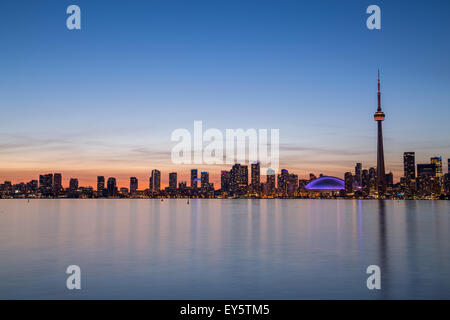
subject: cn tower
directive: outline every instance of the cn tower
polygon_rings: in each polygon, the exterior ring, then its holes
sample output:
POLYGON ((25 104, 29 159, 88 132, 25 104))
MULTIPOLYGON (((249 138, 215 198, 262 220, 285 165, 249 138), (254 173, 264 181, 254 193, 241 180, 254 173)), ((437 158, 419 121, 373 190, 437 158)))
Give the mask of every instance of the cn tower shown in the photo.
POLYGON ((378 70, 378 106, 377 110, 374 115, 374 119, 378 124, 378 134, 377 157, 377 187, 378 197, 385 195, 386 189, 386 181, 385 168, 384 157, 383 142, 382 127, 382 123, 385 119, 385 115, 381 108, 381 102, 380 79, 380 74, 378 70))

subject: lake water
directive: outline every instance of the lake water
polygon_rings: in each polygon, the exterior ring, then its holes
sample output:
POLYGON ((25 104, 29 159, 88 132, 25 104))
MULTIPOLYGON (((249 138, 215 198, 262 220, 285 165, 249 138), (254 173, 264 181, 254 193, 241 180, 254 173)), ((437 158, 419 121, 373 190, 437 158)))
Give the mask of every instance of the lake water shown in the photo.
POLYGON ((63 200, 0 200, 0 299, 69 299, 92 298, 117 299, 406 299, 426 298, 450 299, 450 201, 292 200, 191 200, 189 205, 183 200, 63 200), (81 267, 81 290, 67 290, 66 285, 66 267, 74 264, 81 267), (381 269, 381 290, 368 290, 366 286, 366 267, 377 264, 381 269))

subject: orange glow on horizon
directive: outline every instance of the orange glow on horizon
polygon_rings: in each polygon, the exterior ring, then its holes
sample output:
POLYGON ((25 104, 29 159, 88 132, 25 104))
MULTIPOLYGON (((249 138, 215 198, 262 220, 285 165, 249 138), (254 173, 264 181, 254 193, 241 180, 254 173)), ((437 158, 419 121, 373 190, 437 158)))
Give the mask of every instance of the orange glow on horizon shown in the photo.
MULTIPOLYGON (((96 190, 97 180, 97 176, 104 176, 106 181, 110 177, 115 177, 117 181, 117 186, 129 188, 130 181, 130 177, 138 177, 139 190, 143 190, 149 187, 149 179, 151 174, 151 170, 158 169, 161 173, 161 189, 168 186, 170 172, 177 172, 177 182, 186 181, 188 186, 190 186, 190 169, 198 168, 198 175, 200 178, 200 172, 205 171, 209 172, 209 180, 213 183, 215 189, 220 188, 220 174, 222 170, 230 170, 232 165, 208 166, 183 165, 172 167, 157 166, 148 169, 136 168, 125 169, 121 168, 95 169, 52 169, 48 168, 36 169, 19 169, 13 168, 0 170, 0 183, 6 181, 10 181, 14 184, 22 182, 28 182, 32 180, 39 180, 39 174, 56 173, 62 173, 62 179, 63 187, 68 187, 70 178, 78 178, 80 186, 92 186, 96 190)), ((313 173, 317 176, 321 174, 343 178, 346 171, 354 171, 354 168, 349 168, 342 166, 336 165, 332 167, 328 166, 318 166, 313 170, 309 168, 309 165, 290 166, 286 165, 279 168, 286 168, 291 173, 297 174, 300 179, 309 179, 309 174, 313 173)), ((403 173, 401 170, 393 170, 394 178, 396 182, 403 173)), ((261 171, 261 182, 265 182, 265 173, 261 171)), ((249 179, 251 175, 251 171, 249 167, 249 179)))

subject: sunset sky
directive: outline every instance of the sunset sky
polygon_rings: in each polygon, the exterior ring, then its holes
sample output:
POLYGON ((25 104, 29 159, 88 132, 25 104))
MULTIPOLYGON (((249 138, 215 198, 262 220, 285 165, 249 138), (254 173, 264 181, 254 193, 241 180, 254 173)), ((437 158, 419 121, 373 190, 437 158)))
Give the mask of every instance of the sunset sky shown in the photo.
POLYGON ((36 179, 40 173, 62 172, 64 187, 72 176, 79 178, 81 185, 95 185, 97 175, 117 177, 119 186, 128 186, 130 176, 138 176, 141 190, 148 186, 148 178, 152 169, 161 169, 163 186, 168 183, 168 172, 178 171, 180 180, 188 180, 190 167, 209 172, 214 183, 218 184, 220 170, 230 166, 173 165, 169 154, 176 143, 170 141, 171 133, 178 128, 185 128, 192 132, 194 120, 202 120, 204 128, 280 129, 280 166, 304 178, 311 172, 343 177, 345 171, 353 171, 357 161, 367 168, 376 164, 376 125, 372 116, 376 109, 377 69, 382 71, 382 105, 387 120, 383 123, 386 171, 393 171, 396 182, 403 173, 403 151, 416 151, 416 163, 428 163, 431 156, 443 155, 445 169, 450 155, 450 34, 450 1, 299 1, 229 0, 89 1, 77 0, 32 1, 2 0, 0 8, 0 180, 25 181, 36 179), (82 30, 66 29, 66 7, 75 3, 81 7, 82 30), (381 7, 381 30, 367 30, 365 9, 373 3, 381 7))

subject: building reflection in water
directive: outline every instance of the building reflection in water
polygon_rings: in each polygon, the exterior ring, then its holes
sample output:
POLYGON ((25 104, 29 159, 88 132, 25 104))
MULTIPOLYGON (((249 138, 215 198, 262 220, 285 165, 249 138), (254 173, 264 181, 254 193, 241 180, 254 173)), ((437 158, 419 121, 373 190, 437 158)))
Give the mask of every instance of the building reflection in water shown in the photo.
POLYGON ((387 225, 386 220, 386 205, 385 200, 378 200, 378 230, 379 234, 378 236, 379 242, 378 247, 380 268, 381 270, 381 293, 383 297, 387 299, 389 295, 390 283, 388 261, 387 257, 388 255, 387 225))
POLYGON ((404 209, 405 224, 405 238, 407 251, 406 254, 406 264, 408 269, 407 273, 409 277, 408 284, 408 292, 411 294, 415 294, 417 282, 422 280, 418 277, 414 277, 415 274, 418 274, 419 270, 417 267, 419 265, 417 250, 417 236, 418 232, 417 227, 417 199, 412 201, 406 201, 404 209))

